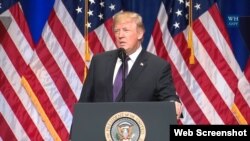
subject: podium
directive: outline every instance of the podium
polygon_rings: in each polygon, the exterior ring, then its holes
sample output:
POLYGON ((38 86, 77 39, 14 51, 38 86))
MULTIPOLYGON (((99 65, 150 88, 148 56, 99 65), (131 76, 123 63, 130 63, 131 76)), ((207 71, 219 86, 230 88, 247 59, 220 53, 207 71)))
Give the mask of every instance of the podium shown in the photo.
POLYGON ((174 125, 177 124, 175 106, 174 102, 168 102, 163 102, 113 102, 103 103, 79 103, 75 104, 74 110, 72 127, 71 134, 71 140, 74 141, 123 141, 122 138, 126 141, 169 141, 170 131, 170 125, 174 125))

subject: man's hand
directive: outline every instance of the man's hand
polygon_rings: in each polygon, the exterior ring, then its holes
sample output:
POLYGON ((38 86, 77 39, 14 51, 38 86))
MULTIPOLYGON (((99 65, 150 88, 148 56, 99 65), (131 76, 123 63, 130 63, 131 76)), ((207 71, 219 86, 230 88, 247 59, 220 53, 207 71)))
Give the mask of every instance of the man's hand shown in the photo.
POLYGON ((180 119, 182 111, 182 104, 176 101, 175 102, 176 111, 177 119, 180 119))

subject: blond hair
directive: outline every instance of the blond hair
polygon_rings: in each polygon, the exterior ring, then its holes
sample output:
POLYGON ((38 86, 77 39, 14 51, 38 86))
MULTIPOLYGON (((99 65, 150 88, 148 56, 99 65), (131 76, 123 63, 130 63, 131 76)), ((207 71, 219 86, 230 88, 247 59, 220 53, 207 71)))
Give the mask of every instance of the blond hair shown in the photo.
POLYGON ((137 13, 129 11, 121 11, 114 15, 113 20, 113 29, 116 24, 124 19, 127 19, 128 18, 134 21, 135 21, 136 24, 138 28, 139 28, 144 32, 145 32, 145 28, 143 22, 142 17, 137 13))

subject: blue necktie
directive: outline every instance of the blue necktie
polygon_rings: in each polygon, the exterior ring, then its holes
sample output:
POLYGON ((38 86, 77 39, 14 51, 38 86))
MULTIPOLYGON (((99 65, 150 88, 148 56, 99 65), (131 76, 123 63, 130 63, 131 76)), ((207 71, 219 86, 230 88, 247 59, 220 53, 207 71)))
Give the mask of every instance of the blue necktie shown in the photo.
MULTIPOLYGON (((122 68, 122 64, 121 64, 116 76, 113 86, 113 100, 114 102, 117 97, 121 89, 123 84, 121 83, 123 83, 122 80, 123 69, 122 68)), ((125 66, 125 79, 128 73, 128 62, 129 58, 128 56, 125 60, 124 64, 125 66)))

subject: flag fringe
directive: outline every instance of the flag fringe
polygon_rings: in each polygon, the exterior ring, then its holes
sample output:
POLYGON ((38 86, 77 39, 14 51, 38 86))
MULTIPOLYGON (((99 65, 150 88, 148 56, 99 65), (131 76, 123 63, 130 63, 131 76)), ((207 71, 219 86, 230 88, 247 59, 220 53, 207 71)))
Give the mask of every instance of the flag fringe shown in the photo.
POLYGON ((59 136, 55 130, 46 114, 40 103, 38 99, 34 93, 28 82, 24 76, 22 76, 21 81, 21 83, 24 87, 33 103, 41 117, 45 124, 49 132, 55 141, 61 141, 60 137, 59 136))
POLYGON ((194 52, 193 41, 192 35, 193 33, 192 27, 193 21, 192 23, 193 18, 192 13, 192 0, 190 0, 189 13, 189 18, 188 16, 189 21, 188 32, 188 49, 189 47, 191 51, 189 61, 190 64, 194 64, 195 62, 194 52))
POLYGON ((90 54, 88 40, 88 27, 86 26, 88 23, 88 0, 85 0, 85 6, 84 21, 84 32, 85 46, 85 60, 89 62, 90 60, 90 54))
POLYGON ((84 75, 83 84, 87 76, 88 69, 86 65, 85 66, 84 71, 84 75))

